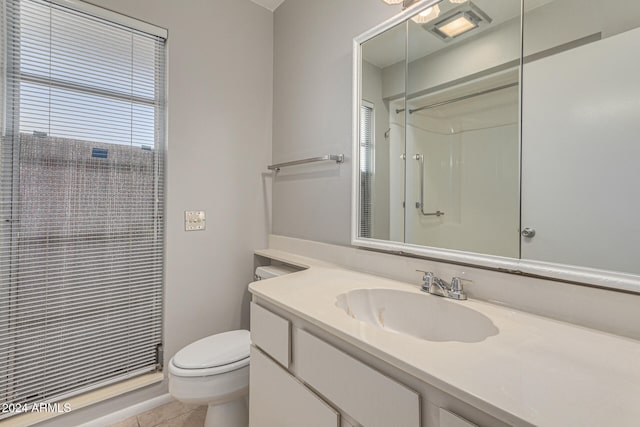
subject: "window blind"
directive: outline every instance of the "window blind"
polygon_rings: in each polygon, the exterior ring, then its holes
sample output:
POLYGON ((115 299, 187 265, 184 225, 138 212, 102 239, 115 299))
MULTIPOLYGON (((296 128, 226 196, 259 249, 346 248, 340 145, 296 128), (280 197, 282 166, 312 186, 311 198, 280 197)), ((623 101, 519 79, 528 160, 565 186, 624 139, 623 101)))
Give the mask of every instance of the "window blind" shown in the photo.
POLYGON ((371 233, 372 227, 372 201, 373 179, 373 165, 374 151, 373 142, 374 138, 373 133, 373 124, 374 110, 372 105, 362 103, 360 110, 360 119, 359 136, 360 142, 359 146, 360 178, 360 206, 359 237, 372 237, 371 233))
POLYGON ((74 4, 34 0, 3 0, 3 25, 4 119, 0 152, 0 402, 26 405, 63 399, 108 384, 159 369, 162 338, 164 231, 165 39, 67 6, 74 4))

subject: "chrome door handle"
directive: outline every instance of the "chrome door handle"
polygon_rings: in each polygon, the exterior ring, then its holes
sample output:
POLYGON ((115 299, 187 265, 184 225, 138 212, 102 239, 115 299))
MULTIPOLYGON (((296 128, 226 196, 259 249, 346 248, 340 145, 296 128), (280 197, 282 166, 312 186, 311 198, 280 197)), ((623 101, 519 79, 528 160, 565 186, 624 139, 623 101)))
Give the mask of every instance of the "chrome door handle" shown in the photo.
POLYGON ((535 229, 526 227, 528 228, 524 228, 521 232, 521 235, 526 238, 533 238, 536 234, 536 233, 535 229))

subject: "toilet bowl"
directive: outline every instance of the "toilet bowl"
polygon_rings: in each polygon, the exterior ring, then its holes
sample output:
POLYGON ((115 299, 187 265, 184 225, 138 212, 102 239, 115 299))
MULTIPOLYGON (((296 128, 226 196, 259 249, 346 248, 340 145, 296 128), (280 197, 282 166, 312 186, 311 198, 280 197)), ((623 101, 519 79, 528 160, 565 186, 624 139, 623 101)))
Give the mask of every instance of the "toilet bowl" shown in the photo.
POLYGON ((169 361, 169 391, 176 400, 191 404, 208 405, 205 427, 248 427, 248 406, 250 333, 246 330, 236 330, 210 336, 195 342, 183 348, 169 361))

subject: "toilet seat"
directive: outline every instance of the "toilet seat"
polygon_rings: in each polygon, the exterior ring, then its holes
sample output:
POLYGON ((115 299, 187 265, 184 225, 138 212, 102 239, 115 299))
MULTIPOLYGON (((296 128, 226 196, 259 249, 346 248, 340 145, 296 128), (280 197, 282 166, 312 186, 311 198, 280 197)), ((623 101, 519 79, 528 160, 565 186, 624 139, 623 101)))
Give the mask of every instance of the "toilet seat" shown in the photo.
POLYGON ((239 369, 249 364, 250 334, 248 330, 235 330, 214 335, 204 338, 185 347, 172 358, 169 364, 169 372, 174 375, 185 377, 193 377, 215 375, 239 369))
POLYGON ((248 356, 247 358, 225 365, 210 368, 192 369, 187 369, 176 367, 174 363, 174 359, 171 359, 169 366, 169 373, 175 376, 182 377, 203 377, 222 374, 239 369, 249 365, 250 359, 248 356))

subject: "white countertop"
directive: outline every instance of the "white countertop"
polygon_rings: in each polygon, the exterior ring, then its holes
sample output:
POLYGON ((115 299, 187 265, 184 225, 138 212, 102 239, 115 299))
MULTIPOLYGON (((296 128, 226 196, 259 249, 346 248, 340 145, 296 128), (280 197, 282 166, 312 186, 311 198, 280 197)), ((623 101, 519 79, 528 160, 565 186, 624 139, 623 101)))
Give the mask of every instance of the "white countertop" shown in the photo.
POLYGON ((417 285, 356 272, 319 261, 274 250, 263 250, 255 254, 309 268, 296 273, 264 281, 254 282, 249 287, 251 293, 351 343, 357 347, 436 387, 490 414, 495 408, 522 421, 538 426, 640 426, 640 342, 633 340, 538 316, 475 300, 455 301, 486 315, 499 330, 498 334, 476 343, 446 342, 433 342, 381 329, 352 318, 336 305, 336 296, 352 290, 381 288, 402 290, 422 295, 417 285))

